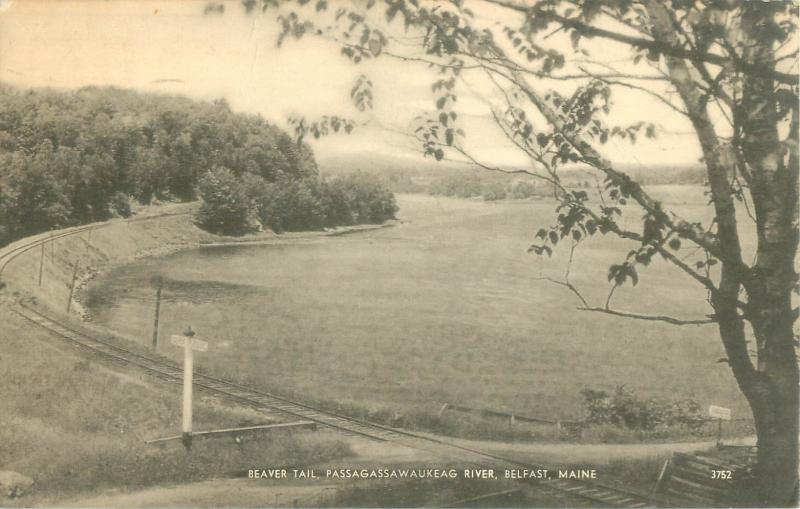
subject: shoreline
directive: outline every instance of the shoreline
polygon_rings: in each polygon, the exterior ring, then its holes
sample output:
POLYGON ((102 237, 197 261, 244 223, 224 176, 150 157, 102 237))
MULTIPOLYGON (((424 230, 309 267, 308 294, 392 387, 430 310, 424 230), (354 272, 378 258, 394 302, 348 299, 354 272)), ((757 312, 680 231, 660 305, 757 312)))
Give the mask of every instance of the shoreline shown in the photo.
POLYGON ((403 223, 397 219, 393 219, 380 224, 365 224, 336 227, 321 231, 311 231, 289 232, 279 234, 271 233, 268 237, 259 239, 235 240, 228 240, 221 242, 201 242, 196 246, 201 248, 210 247, 225 247, 245 245, 266 245, 284 243, 295 240, 305 240, 324 237, 330 237, 339 236, 367 231, 371 231, 393 227, 403 223))

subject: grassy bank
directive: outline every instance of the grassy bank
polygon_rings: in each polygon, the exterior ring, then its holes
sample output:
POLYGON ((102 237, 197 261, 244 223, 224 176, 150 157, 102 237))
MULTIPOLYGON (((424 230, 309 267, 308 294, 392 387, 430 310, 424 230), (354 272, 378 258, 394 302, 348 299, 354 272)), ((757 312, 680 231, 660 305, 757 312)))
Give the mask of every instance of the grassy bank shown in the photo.
MULTIPOLYGON (((100 271, 112 265, 127 263, 143 257, 166 253, 182 248, 197 245, 203 241, 219 241, 222 237, 206 233, 194 225, 193 215, 198 203, 168 205, 143 210, 142 214, 127 220, 116 220, 96 224, 91 230, 45 241, 43 249, 37 246, 16 257, 4 268, 1 278, 11 291, 18 291, 35 297, 37 301, 56 311, 65 312, 69 298, 73 274, 77 276, 76 293, 72 296, 78 301, 82 284, 100 271), (40 268, 42 277, 39 285, 40 268), (77 273, 73 270, 78 265, 77 273)), ((10 244, 4 251, 37 239, 51 239, 51 234, 42 234, 10 244)), ((73 302, 78 306, 70 306, 74 310, 81 310, 80 302, 73 302)))
MULTIPOLYGON (((197 441, 189 454, 178 443, 162 447, 145 444, 146 439, 175 435, 180 428, 180 396, 176 386, 161 384, 135 374, 119 375, 74 353, 5 311, 0 311, 4 325, 0 375, 5 390, 0 392, 0 462, 5 470, 15 471, 34 479, 34 486, 20 499, 3 499, 2 504, 34 505, 53 503, 68 496, 111 488, 122 491, 225 476, 263 463, 301 465, 349 455, 347 446, 330 436, 277 433, 247 440, 243 447, 225 439, 197 441)), ((212 397, 197 397, 195 408, 195 429, 227 427, 267 421, 264 416, 255 411, 232 408, 212 397)))

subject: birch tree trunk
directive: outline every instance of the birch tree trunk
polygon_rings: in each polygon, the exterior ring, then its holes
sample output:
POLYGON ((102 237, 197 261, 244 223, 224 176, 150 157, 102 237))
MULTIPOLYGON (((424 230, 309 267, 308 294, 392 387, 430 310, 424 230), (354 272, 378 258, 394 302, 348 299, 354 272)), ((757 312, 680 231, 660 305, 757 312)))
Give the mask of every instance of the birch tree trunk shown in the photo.
MULTIPOLYGON (((684 103, 703 151, 717 224, 722 267, 719 292, 712 301, 719 324, 720 335, 733 373, 752 410, 758 439, 757 498, 750 502, 771 507, 795 506, 797 501, 798 457, 798 368, 794 344, 793 325, 795 318, 790 296, 798 279, 793 266, 798 243, 798 163, 796 140, 788 146, 780 142, 774 80, 768 75, 744 74, 742 88, 742 100, 735 115, 741 124, 741 153, 745 162, 755 214, 758 243, 756 263, 748 269, 742 261, 731 178, 738 169, 733 159, 720 157, 726 148, 721 145, 708 114, 704 93, 696 84, 696 69, 683 58, 667 57, 669 74, 684 103), (755 367, 748 352, 744 320, 749 322, 756 339, 757 361, 755 367), (747 299, 744 316, 738 314, 737 305, 742 287, 746 290, 747 299)), ((769 2, 745 2, 738 35, 741 42, 744 61, 774 67, 773 37, 768 29, 773 21, 769 2)), ((654 36, 668 45, 680 46, 670 14, 659 1, 650 0, 648 6, 654 36)), ((795 108, 791 128, 791 141, 797 138, 797 112, 795 108)))

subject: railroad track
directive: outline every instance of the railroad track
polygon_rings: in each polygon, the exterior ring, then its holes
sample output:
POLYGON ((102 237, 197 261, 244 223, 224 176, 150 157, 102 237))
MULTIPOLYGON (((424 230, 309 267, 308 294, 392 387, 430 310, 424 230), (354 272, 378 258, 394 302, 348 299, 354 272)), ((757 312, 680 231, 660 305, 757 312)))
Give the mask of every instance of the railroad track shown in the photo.
MULTIPOLYGON (((200 390, 220 396, 243 405, 310 421, 344 434, 381 442, 388 442, 451 458, 458 458, 471 464, 484 465, 488 463, 497 468, 515 468, 538 469, 547 467, 518 461, 433 438, 341 415, 200 372, 194 375, 194 386, 200 390)), ((72 325, 46 315, 22 302, 8 309, 25 320, 48 331, 53 335, 87 352, 124 367, 134 367, 169 383, 182 384, 182 368, 169 360, 141 354, 93 336, 72 325)), ((562 479, 552 479, 537 482, 537 488, 544 488, 582 498, 591 502, 593 506, 636 508, 653 506, 650 500, 643 495, 593 481, 562 479)))
POLYGON ((9 263, 22 254, 47 242, 91 230, 97 225, 89 225, 75 228, 65 232, 61 232, 50 236, 44 236, 19 245, 7 250, 0 255, 0 275, 9 263))
MULTIPOLYGON (((0 276, 8 264, 20 255, 45 243, 89 231, 113 225, 119 223, 112 221, 106 222, 74 227, 66 231, 62 231, 49 235, 43 234, 39 234, 37 238, 23 243, 0 253, 0 276)), ((192 212, 173 212, 158 215, 139 217, 124 219, 123 221, 127 223, 135 223, 163 218, 190 214, 192 212)))

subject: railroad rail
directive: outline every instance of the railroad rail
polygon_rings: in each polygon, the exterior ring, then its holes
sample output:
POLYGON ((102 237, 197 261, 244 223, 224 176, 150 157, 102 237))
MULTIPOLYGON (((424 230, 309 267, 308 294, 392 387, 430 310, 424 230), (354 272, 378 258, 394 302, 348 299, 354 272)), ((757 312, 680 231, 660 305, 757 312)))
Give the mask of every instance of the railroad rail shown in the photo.
MULTIPOLYGON (((8 264, 20 255, 28 251, 45 243, 62 238, 105 227, 114 225, 120 223, 113 221, 105 221, 107 222, 78 226, 74 227, 49 234, 43 233, 35 235, 33 239, 28 240, 18 245, 6 249, 0 253, 0 276, 8 264)), ((161 214, 140 217, 128 218, 121 221, 129 224, 134 223, 164 218, 190 214, 192 212, 173 212, 161 214)))
POLYGON ((98 225, 87 225, 64 231, 58 233, 50 236, 42 236, 6 250, 0 254, 0 275, 9 263, 22 254, 47 242, 91 230, 98 225))
MULTIPOLYGON (((517 468, 538 469, 547 467, 514 460, 434 438, 338 414, 200 372, 194 376, 194 386, 201 390, 253 408, 314 422, 343 434, 381 442, 388 442, 451 458, 456 457, 474 464, 485 465, 489 462, 499 468, 517 468)), ((142 354, 96 337, 72 325, 46 315, 23 302, 8 308, 14 313, 31 323, 46 330, 53 335, 91 354, 118 365, 136 368, 150 375, 171 383, 182 384, 182 368, 168 359, 142 354)), ((550 479, 537 482, 536 486, 588 500, 594 506, 636 508, 653 506, 648 496, 593 481, 569 479, 550 479)))

